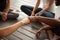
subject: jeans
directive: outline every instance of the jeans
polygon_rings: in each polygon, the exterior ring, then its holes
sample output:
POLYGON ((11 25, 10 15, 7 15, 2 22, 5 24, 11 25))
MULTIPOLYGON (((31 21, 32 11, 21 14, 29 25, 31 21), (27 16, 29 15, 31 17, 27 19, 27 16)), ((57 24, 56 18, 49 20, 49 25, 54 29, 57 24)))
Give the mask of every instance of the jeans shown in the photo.
MULTIPOLYGON (((21 8, 22 11, 29 16, 30 16, 32 12, 34 7, 26 5, 22 5, 21 8)), ((55 14, 49 11, 45 11, 41 13, 40 12, 40 16, 43 16, 53 18, 55 17, 55 14)), ((42 8, 38 8, 35 12, 35 14, 42 10, 42 8)))

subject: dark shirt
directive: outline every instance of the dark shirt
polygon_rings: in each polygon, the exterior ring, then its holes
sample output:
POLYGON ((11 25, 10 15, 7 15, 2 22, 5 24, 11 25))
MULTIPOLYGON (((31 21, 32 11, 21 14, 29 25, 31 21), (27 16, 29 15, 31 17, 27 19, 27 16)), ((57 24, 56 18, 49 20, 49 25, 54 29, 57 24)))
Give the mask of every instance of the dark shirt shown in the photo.
POLYGON ((6 7, 6 0, 0 0, 0 11, 4 11, 6 7))
POLYGON ((56 6, 60 6, 60 0, 56 0, 56 3, 55 1, 56 6))

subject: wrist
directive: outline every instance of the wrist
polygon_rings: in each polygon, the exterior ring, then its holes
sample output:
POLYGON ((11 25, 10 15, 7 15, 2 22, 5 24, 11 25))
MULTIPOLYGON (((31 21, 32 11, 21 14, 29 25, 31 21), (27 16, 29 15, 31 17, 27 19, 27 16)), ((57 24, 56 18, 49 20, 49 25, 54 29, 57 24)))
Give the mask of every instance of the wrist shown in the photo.
POLYGON ((31 16, 34 16, 35 14, 33 10, 31 16))
POLYGON ((32 11, 32 15, 33 14, 36 12, 32 11))

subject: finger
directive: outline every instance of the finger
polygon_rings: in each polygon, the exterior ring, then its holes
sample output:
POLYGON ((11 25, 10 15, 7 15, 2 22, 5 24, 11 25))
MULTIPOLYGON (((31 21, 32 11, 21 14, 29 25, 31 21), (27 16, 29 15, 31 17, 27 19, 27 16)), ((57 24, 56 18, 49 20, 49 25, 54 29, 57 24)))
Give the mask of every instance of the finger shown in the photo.
POLYGON ((37 39, 39 36, 39 32, 37 32, 36 35, 37 39))
POLYGON ((38 33, 36 33, 36 38, 38 38, 38 33))
POLYGON ((38 34, 38 38, 40 35, 40 31, 38 34))
POLYGON ((38 34, 36 31, 36 36, 37 38, 37 34, 38 34))

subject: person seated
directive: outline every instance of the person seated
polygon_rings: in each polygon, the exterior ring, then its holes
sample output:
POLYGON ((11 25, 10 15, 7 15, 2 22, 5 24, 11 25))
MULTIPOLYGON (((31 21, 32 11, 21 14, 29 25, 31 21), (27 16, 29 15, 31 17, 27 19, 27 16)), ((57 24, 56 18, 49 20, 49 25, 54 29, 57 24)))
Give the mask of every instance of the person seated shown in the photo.
MULTIPOLYGON (((15 18, 16 15, 13 13, 13 15, 11 15, 12 13, 9 14, 9 11, 10 11, 10 0, 0 0, 0 15, 2 16, 0 17, 3 21, 6 21, 7 20, 7 18, 10 18, 10 16, 13 16, 15 18), (15 15, 15 16, 14 15, 15 15)), ((17 16, 16 18, 19 17, 17 16)), ((19 15, 17 14, 17 15, 19 15)), ((12 18, 12 17, 11 18, 12 18)))
MULTIPOLYGON (((50 36, 51 38, 50 38, 51 40, 57 40, 57 39, 60 39, 60 36, 59 36, 60 34, 59 33, 60 33, 60 30, 59 31, 60 27, 53 28, 51 30, 48 30, 50 34, 50 36), (54 33, 55 34, 55 36, 52 35, 54 33), (57 34, 59 34, 58 37, 57 34), (52 32, 53 32, 53 33, 52 32), (55 32, 55 33, 54 33, 55 32), (51 35, 52 35, 52 36, 51 35), (53 37, 52 36, 53 36, 53 37)), ((42 9, 45 10, 49 9, 54 2, 54 1, 57 1, 55 2, 57 6, 57 5, 60 6, 60 3, 59 3, 60 1, 59 0, 49 0, 47 1, 47 6, 45 6, 45 8, 42 9), (48 8, 46 9, 46 8, 48 8)), ((39 36, 42 30, 46 30, 46 29, 49 29, 50 25, 46 25, 39 29, 38 31, 36 32, 36 37, 39 37, 39 36), (45 28, 47 28, 45 29, 45 28)), ((60 20, 60 16, 59 15, 60 15, 60 12, 59 11, 57 11, 58 13, 56 13, 55 18, 60 20)), ((37 13, 37 15, 40 15, 41 14, 41 10, 40 13, 37 13)), ((58 7, 57 10, 60 8, 58 7)), ((44 11, 43 11, 44 12, 44 11)), ((33 12, 34 13, 34 12, 33 12)), ((51 18, 51 17, 50 17, 51 18)), ((41 21, 40 21, 41 22, 41 21)), ((46 21, 47 22, 47 21, 46 21)), ((52 24, 53 25, 53 24, 52 24)))
MULTIPOLYGON (((35 16, 33 15, 38 16, 42 16, 52 18, 54 18, 55 15, 55 19, 57 17, 58 19, 57 14, 59 14, 60 15, 59 13, 56 13, 56 15, 51 12, 50 14, 48 10, 51 8, 51 7, 54 2, 55 1, 57 3, 59 3, 60 1, 58 0, 52 0, 48 0, 45 7, 41 9, 42 8, 38 8, 39 4, 40 4, 40 0, 37 0, 37 2, 34 8, 31 6, 23 5, 21 6, 21 10, 25 13, 30 16, 30 15, 35 16), (47 13, 47 11, 48 11, 48 12, 47 13), (31 15, 31 13, 32 13, 32 14, 31 15)), ((39 32, 39 29, 38 32, 37 31, 36 35, 39 36, 40 31, 41 33, 42 27, 39 32)), ((47 21, 46 20, 46 22, 47 22, 47 21)), ((47 26, 47 25, 46 24, 46 26, 47 26)))

